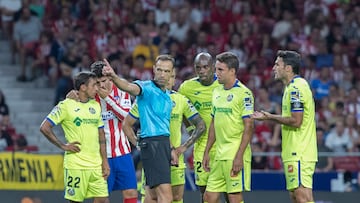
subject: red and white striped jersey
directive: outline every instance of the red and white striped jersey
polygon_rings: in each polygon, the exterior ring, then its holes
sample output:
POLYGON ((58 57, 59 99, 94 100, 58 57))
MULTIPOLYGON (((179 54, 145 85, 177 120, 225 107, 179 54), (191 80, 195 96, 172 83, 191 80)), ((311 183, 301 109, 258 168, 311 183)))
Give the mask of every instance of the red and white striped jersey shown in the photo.
POLYGON ((131 103, 130 96, 127 92, 122 91, 113 85, 111 93, 107 97, 103 99, 96 95, 96 100, 100 103, 102 112, 102 119, 104 123, 104 128, 106 140, 107 157, 110 158, 119 156, 127 154, 131 152, 131 147, 127 138, 124 133, 122 129, 122 122, 127 115, 131 107, 131 103))

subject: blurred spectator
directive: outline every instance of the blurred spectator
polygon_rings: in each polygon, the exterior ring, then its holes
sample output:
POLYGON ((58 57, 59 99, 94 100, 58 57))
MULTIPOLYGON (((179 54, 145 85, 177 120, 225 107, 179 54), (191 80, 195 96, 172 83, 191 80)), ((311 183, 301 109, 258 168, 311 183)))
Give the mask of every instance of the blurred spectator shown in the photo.
POLYGON ((32 72, 30 80, 34 80, 35 78, 39 76, 37 72, 38 72, 40 68, 41 75, 47 75, 49 67, 49 59, 51 51, 52 41, 52 37, 50 33, 46 32, 42 32, 40 36, 39 44, 36 46, 35 55, 34 59, 31 66, 32 72))
POLYGON ((252 152, 255 154, 252 156, 251 165, 251 169, 257 170, 261 170, 268 169, 267 157, 263 155, 256 155, 256 153, 262 153, 265 151, 261 148, 260 143, 252 143, 251 146, 252 152))
POLYGON ((347 130, 349 135, 351 139, 353 144, 353 148, 352 151, 360 151, 360 137, 359 132, 358 130, 355 116, 352 114, 347 114, 345 118, 345 122, 346 130, 347 130))
POLYGON ((8 147, 10 147, 14 145, 13 140, 11 136, 8 131, 7 131, 2 127, 2 123, 0 121, 0 152, 5 150, 8 147))
POLYGON ((165 23, 169 24, 171 21, 171 11, 169 5, 169 0, 159 0, 158 3, 157 8, 155 10, 155 19, 156 25, 161 27, 160 25, 164 23, 165 23))
POLYGON ((153 38, 153 44, 159 47, 159 53, 161 54, 165 54, 169 53, 171 43, 175 40, 173 37, 169 36, 169 24, 165 23, 162 23, 159 27, 159 31, 158 35, 153 38))
POLYGON ((348 99, 345 105, 345 109, 347 114, 352 114, 355 116, 356 122, 357 125, 360 126, 360 99, 359 90, 354 87, 350 89, 348 93, 348 99))
POLYGON ((349 133, 349 130, 345 128, 345 126, 343 118, 337 120, 335 126, 329 133, 326 137, 325 144, 325 146, 335 152, 348 152, 352 150, 353 146, 352 138, 351 137, 349 133))
POLYGON ((140 33, 140 35, 141 39, 140 44, 136 45, 133 52, 132 53, 132 57, 134 61, 137 55, 143 55, 145 58, 145 63, 144 65, 145 69, 152 70, 156 58, 159 54, 159 50, 158 46, 157 46, 152 43, 152 39, 149 35, 145 30, 141 30, 140 33))
POLYGON ((21 15, 19 21, 15 22, 14 29, 14 39, 16 43, 17 50, 19 53, 20 62, 21 68, 21 72, 17 79, 18 81, 23 82, 27 81, 26 72, 26 59, 29 57, 34 58, 34 51, 38 42, 40 38, 41 31, 44 29, 38 17, 31 15, 30 9, 27 7, 23 7, 21 11, 21 15))
POLYGON ((137 55, 134 60, 133 66, 131 69, 129 74, 130 76, 131 77, 137 80, 149 80, 152 78, 152 74, 151 69, 146 69, 144 65, 146 60, 145 56, 140 54, 141 55, 137 55))
POLYGON ((22 0, 1 0, 0 3, 1 23, 2 30, 6 39, 9 41, 9 45, 11 50, 11 61, 13 65, 15 62, 15 46, 13 38, 14 19, 14 15, 22 6, 22 0))
POLYGON ((9 108, 6 102, 5 96, 3 92, 2 92, 0 88, 0 123, 2 123, 2 120, 5 119, 7 118, 5 117, 9 117, 9 108))
POLYGON ((173 37, 181 43, 183 43, 186 41, 186 37, 188 32, 190 28, 189 19, 188 20, 189 15, 188 11, 184 8, 181 9, 175 13, 175 19, 174 21, 170 23, 170 27, 169 36, 171 36, 173 37))
POLYGON ((233 53, 238 57, 239 61, 239 68, 242 69, 246 68, 247 55, 244 49, 241 36, 240 34, 235 32, 231 34, 228 44, 225 46, 225 50, 233 53))
POLYGON ((330 73, 330 68, 328 67, 322 67, 320 70, 320 72, 319 77, 312 80, 310 85, 312 90, 314 93, 314 98, 316 101, 320 100, 324 97, 329 95, 330 86, 332 85, 333 81, 331 80, 330 73))
MULTIPOLYGON (((316 164, 316 171, 321 172, 328 172, 332 170, 333 170, 334 165, 333 160, 331 156, 327 156, 321 155, 318 157, 318 161, 316 164)), ((318 127, 316 130, 317 138, 317 142, 318 152, 321 153, 328 153, 332 151, 326 146, 325 145, 325 140, 324 136, 325 134, 325 130, 321 128, 318 127)))
POLYGON ((291 33, 292 29, 292 17, 293 19, 292 13, 288 10, 283 10, 282 12, 282 16, 281 20, 277 21, 274 26, 272 31, 271 36, 280 46, 281 47, 285 47, 286 43, 286 40, 291 33))

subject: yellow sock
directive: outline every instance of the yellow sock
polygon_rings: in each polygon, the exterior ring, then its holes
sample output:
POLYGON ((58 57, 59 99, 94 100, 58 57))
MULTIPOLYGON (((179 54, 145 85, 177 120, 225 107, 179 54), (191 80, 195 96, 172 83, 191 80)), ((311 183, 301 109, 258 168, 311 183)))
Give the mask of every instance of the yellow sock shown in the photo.
POLYGON ((180 201, 172 201, 172 203, 183 203, 183 200, 178 200, 180 201))

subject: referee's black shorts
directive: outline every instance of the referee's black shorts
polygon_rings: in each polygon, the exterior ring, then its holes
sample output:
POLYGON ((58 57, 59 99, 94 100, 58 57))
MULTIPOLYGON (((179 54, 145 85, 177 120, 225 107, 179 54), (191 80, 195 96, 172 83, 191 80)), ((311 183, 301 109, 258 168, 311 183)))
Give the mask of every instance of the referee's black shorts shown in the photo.
POLYGON ((141 138, 139 144, 141 150, 140 151, 141 159, 145 175, 146 183, 151 189, 161 184, 171 184, 170 166, 171 168, 171 152, 169 136, 154 136, 156 137, 141 138))

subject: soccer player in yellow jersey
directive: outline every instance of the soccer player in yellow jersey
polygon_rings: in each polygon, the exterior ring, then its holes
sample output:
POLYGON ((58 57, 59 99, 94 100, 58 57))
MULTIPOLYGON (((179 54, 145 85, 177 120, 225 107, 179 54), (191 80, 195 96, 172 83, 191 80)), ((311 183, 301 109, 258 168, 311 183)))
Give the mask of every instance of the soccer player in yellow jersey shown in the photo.
MULTIPOLYGON (((220 85, 215 75, 214 62, 213 57, 208 53, 201 52, 195 56, 194 63, 194 69, 197 77, 184 81, 181 85, 178 91, 183 95, 187 97, 193 104, 205 122, 207 129, 195 143, 193 153, 194 157, 194 161, 195 183, 199 188, 201 193, 201 201, 203 201, 203 195, 206 189, 207 182, 209 173, 204 170, 202 166, 202 162, 206 144, 208 137, 208 132, 211 120, 212 93, 214 89, 220 85)), ((215 147, 211 149, 210 156, 212 160, 215 156, 215 147)))
POLYGON ((301 60, 301 55, 294 51, 278 50, 273 70, 275 74, 275 79, 281 80, 285 86, 282 102, 282 115, 275 115, 263 111, 254 113, 252 117, 259 120, 272 120, 282 124, 282 158, 284 169, 287 189, 290 193, 290 197, 293 203, 305 203, 314 202, 312 191, 313 177, 317 160, 317 149, 315 115, 315 107, 312 92, 307 81, 299 76, 299 72, 301 60))
POLYGON ((74 85, 76 90, 78 90, 79 101, 71 99, 66 99, 53 108, 53 109, 44 120, 40 126, 40 130, 49 141, 61 149, 65 151, 64 158, 64 172, 65 198, 71 203, 82 202, 87 198, 94 198, 94 202, 99 203, 104 203, 108 202, 108 190, 106 180, 110 172, 106 151, 106 145, 104 129, 104 124, 102 121, 100 105, 94 100, 97 90, 96 74, 89 72, 80 72, 74 79, 74 85), (67 143, 60 141, 54 133, 52 127, 59 124, 62 125, 67 143))
MULTIPOLYGON (((173 203, 182 203, 183 199, 185 179, 185 171, 186 165, 185 165, 183 153, 202 135, 206 128, 205 124, 197 111, 190 101, 184 96, 172 90, 170 95, 173 105, 171 113, 170 126, 170 141, 172 145, 175 149, 179 157, 178 166, 171 166, 171 181, 173 197, 173 203), (195 128, 188 140, 181 144, 181 127, 183 120, 184 116, 195 128)), ((139 118, 139 114, 137 110, 137 104, 134 105, 129 114, 125 119, 123 127, 125 133, 129 138, 133 144, 136 144, 136 139, 135 134, 131 127, 139 118)), ((168 84, 167 89, 171 89, 174 85, 175 81, 175 69, 172 74, 168 84)), ((149 195, 141 194, 146 196, 144 202, 157 202, 153 199, 150 199, 149 195)), ((141 193, 145 193, 142 190, 141 193)), ((144 182, 144 178, 142 181, 144 182)))
POLYGON ((217 203, 220 199, 220 193, 227 193, 229 203, 239 203, 243 202, 242 191, 250 191, 251 163, 251 153, 250 142, 253 132, 253 127, 254 123, 250 116, 253 112, 254 101, 252 92, 236 78, 237 72, 239 68, 239 60, 232 52, 224 52, 216 56, 215 68, 219 83, 222 85, 214 89, 212 99, 212 118, 209 129, 209 135, 203 158, 203 166, 206 171, 210 171, 210 173, 204 197, 204 201, 210 203, 217 203), (210 158, 210 149, 216 148, 216 155, 213 161, 210 158), (213 146, 216 139, 216 147, 213 146), (210 168, 211 161, 213 163, 210 168))

